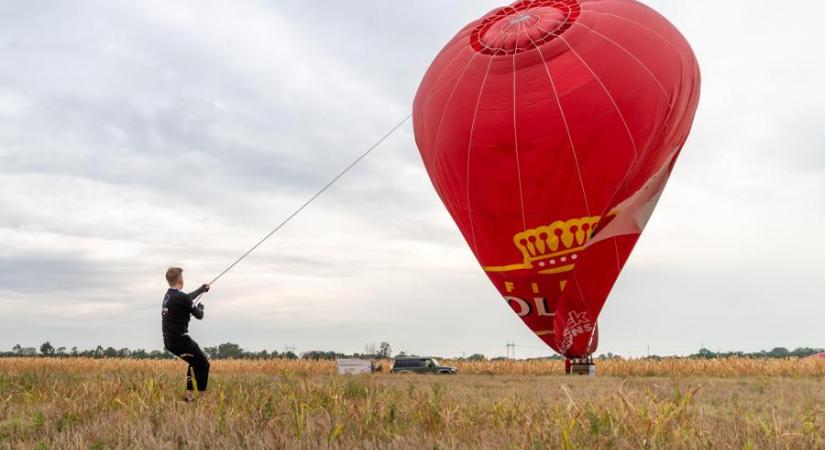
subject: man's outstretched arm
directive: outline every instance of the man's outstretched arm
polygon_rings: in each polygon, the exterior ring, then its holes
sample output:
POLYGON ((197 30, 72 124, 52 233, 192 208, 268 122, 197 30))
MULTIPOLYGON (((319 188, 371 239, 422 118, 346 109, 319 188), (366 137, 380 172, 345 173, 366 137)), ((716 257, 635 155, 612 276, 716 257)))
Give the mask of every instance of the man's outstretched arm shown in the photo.
POLYGON ((193 292, 186 294, 190 301, 194 301, 196 298, 204 293, 209 291, 210 287, 208 284, 204 284, 193 292))

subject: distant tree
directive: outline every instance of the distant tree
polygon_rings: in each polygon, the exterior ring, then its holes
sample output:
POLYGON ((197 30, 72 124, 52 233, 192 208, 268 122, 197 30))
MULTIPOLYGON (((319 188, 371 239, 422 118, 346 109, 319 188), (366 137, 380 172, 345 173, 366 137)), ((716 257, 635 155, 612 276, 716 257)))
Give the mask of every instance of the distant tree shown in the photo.
POLYGON ((77 356, 78 354, 78 348, 75 346, 73 346, 71 350, 71 355, 73 356, 77 356))
POLYGON ((381 342, 379 348, 378 355, 380 358, 384 358, 386 359, 391 358, 392 352, 392 350, 390 344, 386 342, 381 342))
POLYGON ((12 349, 15 354, 19 353, 22 348, 20 344, 16 344, 12 349))
POLYGON ((174 356, 166 351, 154 350, 149 353, 149 358, 154 359, 170 359, 174 358, 174 356))
POLYGON ((482 354, 476 353, 471 355, 467 358, 470 361, 484 361, 486 360, 486 356, 482 354))
POLYGON ((791 352, 791 356, 802 358, 808 357, 816 354, 825 353, 824 349, 804 347, 802 348, 798 348, 791 352))
POLYGON ((281 354, 281 356, 289 360, 294 360, 299 359, 298 355, 291 351, 288 351, 288 352, 281 354))
POLYGON ((239 345, 232 343, 225 343, 219 345, 217 349, 216 355, 216 359, 238 359, 242 358, 243 354, 243 349, 239 345))
POLYGON ((712 359, 718 357, 715 353, 708 349, 704 348, 701 348, 697 354, 691 356, 696 358, 707 359, 712 359))
POLYGON ((53 355, 55 350, 53 346, 50 344, 51 343, 47 341, 40 346, 40 350, 41 354, 48 356, 49 356, 53 355))
POLYGON ((773 358, 786 358, 790 356, 790 353, 788 349, 784 347, 776 347, 767 353, 768 357, 773 358))
POLYGON ((64 355, 66 350, 66 347, 59 347, 57 350, 57 354, 60 355, 64 355))
POLYGON ((311 360, 331 360, 346 356, 343 354, 330 351, 309 351, 305 352, 301 355, 302 359, 311 360))

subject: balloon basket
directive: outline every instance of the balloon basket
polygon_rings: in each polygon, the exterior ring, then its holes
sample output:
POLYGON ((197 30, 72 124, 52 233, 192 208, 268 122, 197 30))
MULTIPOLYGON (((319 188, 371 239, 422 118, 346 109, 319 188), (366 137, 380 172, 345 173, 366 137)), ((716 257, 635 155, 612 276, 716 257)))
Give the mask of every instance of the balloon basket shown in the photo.
POLYGON ((575 359, 569 360, 567 375, 596 376, 596 366, 591 356, 583 359, 575 359))

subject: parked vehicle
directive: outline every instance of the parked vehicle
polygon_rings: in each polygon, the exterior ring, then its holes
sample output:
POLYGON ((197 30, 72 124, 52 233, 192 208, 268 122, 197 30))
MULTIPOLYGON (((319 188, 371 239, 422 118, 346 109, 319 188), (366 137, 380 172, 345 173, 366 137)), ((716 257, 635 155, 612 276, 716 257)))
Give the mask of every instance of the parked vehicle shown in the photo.
POLYGON ((391 371, 393 373, 420 373, 443 374, 457 374, 457 369, 453 367, 443 366, 434 358, 426 357, 404 357, 395 359, 391 371))

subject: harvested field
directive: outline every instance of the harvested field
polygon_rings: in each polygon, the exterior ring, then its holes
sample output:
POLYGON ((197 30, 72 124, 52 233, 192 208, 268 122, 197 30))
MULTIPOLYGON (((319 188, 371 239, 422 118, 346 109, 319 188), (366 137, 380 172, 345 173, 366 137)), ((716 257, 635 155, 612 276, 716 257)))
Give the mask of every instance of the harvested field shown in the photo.
POLYGON ((181 402, 184 365, 177 361, 0 358, 0 448, 553 448, 825 448, 825 362, 810 360, 720 360, 606 361, 599 364, 600 377, 562 377, 560 362, 452 362, 462 373, 456 376, 399 375, 380 374, 361 377, 336 377, 333 362, 287 361, 214 361, 209 395, 192 405, 181 402))

